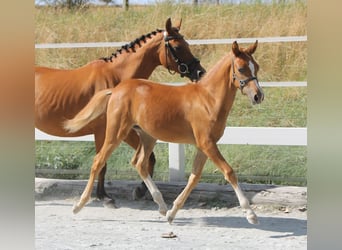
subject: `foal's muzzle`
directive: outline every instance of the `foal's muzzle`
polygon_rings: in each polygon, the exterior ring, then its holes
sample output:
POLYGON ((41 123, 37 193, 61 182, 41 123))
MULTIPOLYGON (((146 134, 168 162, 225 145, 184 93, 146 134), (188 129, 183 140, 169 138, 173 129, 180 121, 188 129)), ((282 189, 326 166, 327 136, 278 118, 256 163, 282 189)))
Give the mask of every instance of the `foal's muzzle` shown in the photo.
POLYGON ((264 94, 262 89, 260 85, 259 84, 257 77, 252 77, 245 80, 239 80, 240 84, 240 88, 241 92, 243 92, 248 96, 252 103, 253 104, 260 104, 264 99, 264 94), (253 86, 249 84, 254 84, 254 88, 253 86))
POLYGON ((256 104, 260 104, 264 99, 264 95, 263 91, 258 89, 258 92, 255 94, 253 100, 254 98, 254 102, 252 103, 256 104))
POLYGON ((263 91, 259 85, 259 84, 256 85, 257 89, 256 90, 252 88, 245 88, 246 93, 250 100, 251 100, 252 104, 260 104, 264 99, 264 95, 263 91))

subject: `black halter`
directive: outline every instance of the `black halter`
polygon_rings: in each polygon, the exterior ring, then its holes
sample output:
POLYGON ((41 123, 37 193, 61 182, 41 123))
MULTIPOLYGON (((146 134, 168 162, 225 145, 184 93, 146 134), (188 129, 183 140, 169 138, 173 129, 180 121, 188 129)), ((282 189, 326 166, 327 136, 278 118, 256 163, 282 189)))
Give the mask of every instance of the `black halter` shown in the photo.
MULTIPOLYGON (((241 92, 242 90, 247 84, 249 82, 253 80, 256 80, 258 84, 258 80, 257 77, 253 76, 244 80, 239 79, 240 87, 241 92)), ((233 76, 233 81, 237 80, 238 78, 235 72, 234 61, 234 59, 232 59, 233 76)))
POLYGON ((168 58, 168 52, 170 52, 172 57, 177 64, 178 65, 178 69, 180 73, 181 77, 187 76, 188 75, 192 73, 189 70, 193 64, 197 64, 201 61, 195 57, 189 62, 187 63, 183 62, 177 55, 175 50, 169 43, 169 41, 175 39, 182 38, 184 37, 180 35, 176 36, 172 36, 166 35, 164 34, 166 61, 166 65, 168 70, 170 74, 174 74, 177 72, 172 72, 170 68, 169 69, 168 58))

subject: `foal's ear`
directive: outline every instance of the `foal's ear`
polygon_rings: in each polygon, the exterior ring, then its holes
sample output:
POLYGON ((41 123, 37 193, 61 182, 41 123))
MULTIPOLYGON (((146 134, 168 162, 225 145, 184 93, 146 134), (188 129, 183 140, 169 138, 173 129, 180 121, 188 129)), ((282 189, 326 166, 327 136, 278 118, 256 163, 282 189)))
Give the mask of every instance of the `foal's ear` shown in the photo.
POLYGON ((249 46, 249 47, 244 51, 250 55, 252 55, 256 50, 258 44, 258 40, 256 40, 256 42, 254 44, 249 46))
POLYGON ((232 50, 235 56, 238 57, 240 54, 241 53, 238 45, 237 41, 234 41, 232 46, 232 50))

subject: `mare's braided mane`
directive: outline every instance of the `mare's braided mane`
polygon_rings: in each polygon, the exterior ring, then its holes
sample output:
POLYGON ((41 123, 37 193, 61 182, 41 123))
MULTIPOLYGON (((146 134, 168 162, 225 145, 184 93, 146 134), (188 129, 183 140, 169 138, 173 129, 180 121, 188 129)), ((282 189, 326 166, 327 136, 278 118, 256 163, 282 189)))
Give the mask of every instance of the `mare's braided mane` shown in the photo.
POLYGON ((112 62, 114 56, 115 59, 119 54, 121 54, 124 49, 126 52, 130 52, 130 48, 132 52, 135 52, 135 45, 137 45, 140 47, 142 46, 141 42, 146 42, 146 38, 150 38, 158 33, 163 32, 163 30, 159 29, 155 30, 157 31, 153 31, 136 39, 131 42, 124 45, 110 56, 99 58, 107 62, 109 61, 112 62))

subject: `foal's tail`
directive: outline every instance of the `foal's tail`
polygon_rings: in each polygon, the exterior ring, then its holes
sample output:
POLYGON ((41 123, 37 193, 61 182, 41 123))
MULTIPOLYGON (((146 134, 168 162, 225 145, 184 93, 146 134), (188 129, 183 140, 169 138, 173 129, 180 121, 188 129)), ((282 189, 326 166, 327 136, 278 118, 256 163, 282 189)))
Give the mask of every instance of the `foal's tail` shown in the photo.
POLYGON ((111 90, 102 90, 94 95, 87 105, 72 119, 70 120, 66 120, 64 123, 64 127, 67 131, 71 133, 79 131, 81 129, 95 119, 106 112, 108 101, 112 93, 111 90))

